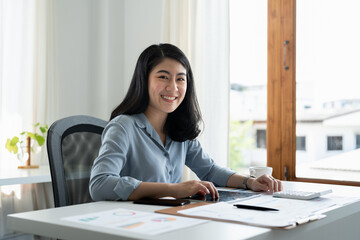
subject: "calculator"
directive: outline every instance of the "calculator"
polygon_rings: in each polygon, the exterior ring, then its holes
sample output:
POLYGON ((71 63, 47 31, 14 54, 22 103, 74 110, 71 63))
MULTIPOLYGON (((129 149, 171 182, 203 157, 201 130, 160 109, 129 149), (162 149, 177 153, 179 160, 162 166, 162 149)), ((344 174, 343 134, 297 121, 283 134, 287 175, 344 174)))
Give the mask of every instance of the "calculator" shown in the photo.
POLYGON ((273 197, 284 198, 296 199, 303 200, 308 200, 316 198, 321 196, 332 192, 331 188, 327 190, 321 191, 304 191, 286 190, 282 191, 273 193, 273 197))

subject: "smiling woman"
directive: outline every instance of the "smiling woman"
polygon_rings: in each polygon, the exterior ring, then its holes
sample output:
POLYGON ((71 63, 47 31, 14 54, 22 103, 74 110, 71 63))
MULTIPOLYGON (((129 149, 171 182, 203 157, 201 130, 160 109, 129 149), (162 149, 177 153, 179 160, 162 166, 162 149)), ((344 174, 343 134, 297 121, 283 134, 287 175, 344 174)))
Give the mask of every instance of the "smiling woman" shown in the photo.
POLYGON ((91 197, 96 201, 103 200, 136 200, 144 197, 157 198, 168 196, 176 198, 182 198, 197 194, 203 195, 210 194, 212 198, 219 198, 215 185, 223 187, 232 187, 250 189, 254 191, 279 191, 282 187, 281 182, 268 175, 264 174, 255 178, 249 178, 238 174, 230 169, 220 167, 205 151, 197 139, 200 132, 201 113, 198 105, 190 63, 183 52, 175 46, 170 44, 157 44, 146 48, 141 54, 137 62, 132 80, 126 97, 111 115, 111 119, 102 133, 102 142, 99 152, 99 156, 95 159, 91 172, 89 187, 91 197), (185 165, 195 172, 200 180, 182 181, 182 173, 185 165))

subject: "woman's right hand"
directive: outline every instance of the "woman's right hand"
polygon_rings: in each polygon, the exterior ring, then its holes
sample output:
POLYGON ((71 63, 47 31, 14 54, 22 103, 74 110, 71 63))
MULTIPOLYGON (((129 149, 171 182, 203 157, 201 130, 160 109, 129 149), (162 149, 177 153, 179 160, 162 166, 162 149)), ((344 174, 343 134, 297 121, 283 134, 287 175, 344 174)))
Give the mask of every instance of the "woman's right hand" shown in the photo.
POLYGON ((180 183, 175 184, 171 184, 172 191, 171 192, 171 196, 177 198, 183 198, 191 196, 195 194, 203 195, 208 194, 210 194, 213 199, 220 197, 216 188, 212 182, 191 180, 192 181, 188 181, 180 183))

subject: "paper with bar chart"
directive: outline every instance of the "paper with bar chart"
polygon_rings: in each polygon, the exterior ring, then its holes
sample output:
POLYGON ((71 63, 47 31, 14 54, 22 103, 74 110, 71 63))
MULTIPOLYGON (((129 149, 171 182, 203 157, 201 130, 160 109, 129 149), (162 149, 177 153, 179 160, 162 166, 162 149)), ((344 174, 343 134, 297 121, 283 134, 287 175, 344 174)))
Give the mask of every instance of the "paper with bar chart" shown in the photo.
POLYGON ((114 210, 74 216, 63 218, 60 220, 85 224, 88 225, 99 226, 114 229, 121 231, 128 231, 146 235, 154 235, 200 224, 207 222, 206 220, 173 216, 162 214, 137 211, 119 208, 114 210))

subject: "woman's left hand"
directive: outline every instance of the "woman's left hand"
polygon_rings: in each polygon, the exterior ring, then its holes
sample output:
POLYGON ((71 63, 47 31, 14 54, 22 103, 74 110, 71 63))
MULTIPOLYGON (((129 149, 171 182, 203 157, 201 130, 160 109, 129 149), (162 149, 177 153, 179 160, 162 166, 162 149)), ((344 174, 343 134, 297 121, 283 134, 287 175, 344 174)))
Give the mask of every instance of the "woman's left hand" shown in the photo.
POLYGON ((257 178, 249 178, 247 184, 249 188, 250 189, 254 191, 270 191, 271 193, 274 192, 281 191, 283 188, 281 181, 269 175, 265 174, 257 178))

